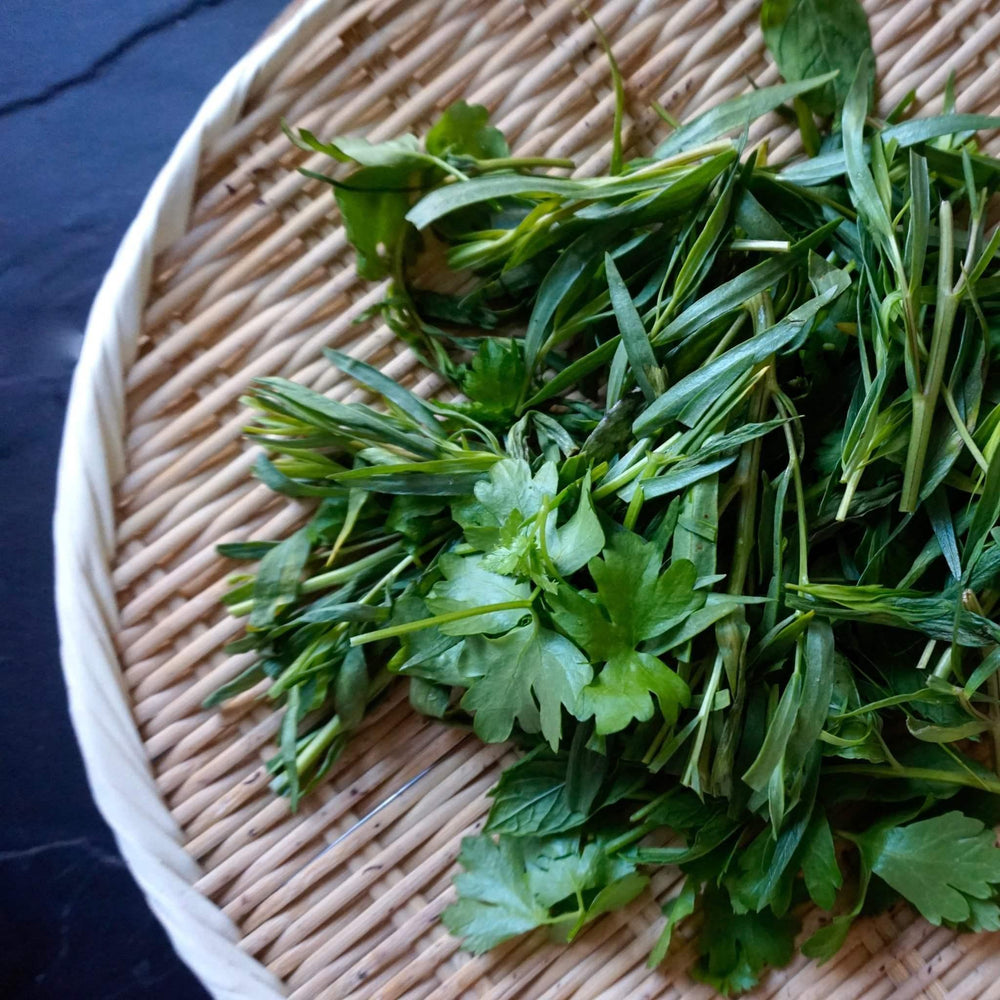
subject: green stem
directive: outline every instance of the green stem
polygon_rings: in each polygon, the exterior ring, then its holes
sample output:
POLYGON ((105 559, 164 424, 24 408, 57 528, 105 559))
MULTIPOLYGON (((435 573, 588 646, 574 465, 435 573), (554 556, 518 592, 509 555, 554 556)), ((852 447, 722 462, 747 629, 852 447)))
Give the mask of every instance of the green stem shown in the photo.
POLYGON ((406 568, 415 563, 426 553, 436 547, 445 543, 448 539, 448 535, 442 535, 419 548, 398 563, 379 580, 373 586, 368 592, 359 599, 358 604, 368 604, 385 588, 391 585, 406 568))
POLYGON ((864 466, 859 466, 851 473, 846 482, 845 487, 845 491, 838 508, 836 515, 836 521, 844 521, 848 514, 850 505, 861 480, 864 470, 864 466))
MULTIPOLYGON (((335 715, 319 730, 310 736, 305 744, 296 756, 295 769, 298 777, 301 778, 311 766, 319 760, 320 756, 341 731, 342 727, 340 717, 335 715)), ((290 783, 289 775, 283 770, 271 781, 271 788, 277 794, 284 794, 290 783)))
POLYGON ((740 239, 732 239, 729 244, 730 251, 748 251, 771 252, 777 253, 786 252, 790 249, 791 243, 787 240, 740 239))
POLYGON ((809 581, 808 570, 808 528, 805 515, 805 496, 797 448, 790 421, 799 419, 798 415, 781 392, 774 380, 772 392, 776 408, 780 415, 788 418, 782 427, 785 438, 796 498, 799 557, 799 566, 798 581, 799 585, 807 585, 809 581))
POLYGON ((940 207, 940 244, 938 268, 938 288, 932 337, 925 382, 922 388, 914 387, 912 405, 913 416, 899 509, 903 512, 913 512, 919 503, 921 483, 937 400, 942 384, 947 356, 958 303, 952 284, 954 248, 951 204, 945 200, 940 207))
MULTIPOLYGON (((734 478, 739 484, 740 499, 732 565, 728 589, 730 594, 743 594, 758 529, 757 519, 758 485, 762 439, 758 438, 742 446, 734 478)), ((763 419, 766 404, 770 394, 770 388, 767 382, 760 382, 757 387, 750 407, 749 422, 756 423, 763 419)), ((773 360, 767 363, 773 379, 773 360)))
POLYGON ((301 584, 300 593, 307 594, 322 590, 334 585, 345 583, 385 561, 388 556, 395 554, 403 549, 403 542, 396 542, 374 553, 355 562, 308 579, 301 584))
POLYGON ((607 854, 611 854, 620 850, 640 840, 648 834, 659 827, 658 823, 649 821, 642 824, 638 827, 611 840, 604 846, 604 850, 607 854))
POLYGON ((307 769, 315 763, 342 729, 342 725, 339 715, 335 715, 332 719, 312 736, 306 746, 296 758, 296 765, 300 775, 304 774, 307 769))
POLYGON ((469 177, 459 169, 451 165, 444 160, 431 154, 425 154, 428 160, 450 175, 454 177, 459 181, 468 181, 469 177))
POLYGON ((475 165, 476 170, 480 172, 508 169, 527 169, 532 168, 575 169, 575 164, 574 160, 563 158, 533 157, 505 157, 489 159, 478 160, 475 165))
POLYGON ((513 601, 481 606, 442 614, 377 630, 352 637, 350 642, 353 647, 407 634, 427 628, 434 627, 488 614, 512 610, 530 610, 533 605, 533 597, 526 600, 513 601))
POLYGON ((672 793, 668 791, 655 796, 649 801, 629 817, 630 822, 637 823, 641 822, 647 819, 668 797, 672 793))
POLYGON ((711 674, 704 691, 702 704, 697 717, 699 719, 695 742, 688 760, 681 782, 700 794, 701 788, 699 770, 699 761, 715 699, 715 695, 721 679, 724 666, 723 655, 719 652, 716 656, 711 674))
POLYGON ((957 432, 979 468, 985 475, 989 470, 989 464, 978 447, 969 430, 958 411, 953 395, 947 385, 942 384, 940 392, 957 432))
POLYGON ((824 774, 855 774, 888 779, 908 779, 938 782, 976 788, 1000 794, 1000 779, 992 776, 982 776, 971 773, 967 774, 930 768, 903 766, 893 768, 872 764, 851 764, 824 768, 824 774))
POLYGON ((600 500, 616 492, 636 478, 646 472, 652 462, 654 468, 658 468, 662 462, 652 454, 646 454, 642 459, 631 466, 612 480, 601 484, 592 491, 592 495, 595 500, 600 500))
MULTIPOLYGON (((403 550, 402 542, 396 542, 354 562, 308 579, 299 586, 299 594, 308 594, 347 582, 385 561, 387 557, 403 550)), ((250 613, 254 605, 254 599, 251 598, 230 606, 230 613, 235 617, 241 617, 250 613)))
POLYGON ((988 708, 990 729, 992 744, 994 772, 1000 777, 1000 677, 994 674, 989 677, 987 682, 991 703, 988 708))

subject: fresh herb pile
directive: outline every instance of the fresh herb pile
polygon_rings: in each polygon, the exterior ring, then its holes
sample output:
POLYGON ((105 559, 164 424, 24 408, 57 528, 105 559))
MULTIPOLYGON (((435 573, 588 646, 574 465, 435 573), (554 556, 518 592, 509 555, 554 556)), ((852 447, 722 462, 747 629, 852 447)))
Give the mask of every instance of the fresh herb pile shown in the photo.
POLYGON ((1000 857, 991 827, 1000 817, 1000 627, 994 620, 1000 593, 1000 384, 991 375, 1000 350, 1000 231, 987 225, 1000 162, 978 153, 971 132, 999 122, 957 113, 904 121, 906 103, 885 123, 867 119, 873 74, 865 27, 849 67, 805 79, 801 16, 770 3, 763 11, 768 40, 789 82, 733 100, 670 132, 650 158, 624 159, 618 110, 609 175, 583 179, 550 174, 565 162, 514 158, 482 108, 455 103, 426 134, 373 145, 358 137, 323 143, 304 130, 292 138, 354 168, 331 184, 363 276, 393 279, 380 315, 458 394, 425 401, 363 362, 329 349, 329 361, 377 397, 376 405, 342 404, 281 378, 259 379, 250 395, 259 479, 282 494, 318 499, 313 519, 287 539, 223 546, 230 557, 261 560, 256 575, 237 578, 227 601, 248 626, 234 650, 259 652, 257 663, 213 697, 217 703, 269 677, 268 697, 284 709, 273 787, 293 804, 325 775, 369 707, 395 678, 406 678, 413 707, 493 742, 514 739, 525 755, 499 779, 484 834, 464 840, 448 927, 477 952, 542 925, 570 940, 589 919, 633 900, 657 865, 678 865, 686 877, 650 961, 662 961, 678 920, 701 913, 699 977, 724 993, 752 988, 764 966, 788 962, 806 900, 837 914, 801 946, 819 960, 835 954, 854 919, 904 897, 935 925, 1000 930, 1000 857), (789 102, 813 157, 782 165, 726 136, 789 102), (822 138, 812 113, 837 115, 822 138))

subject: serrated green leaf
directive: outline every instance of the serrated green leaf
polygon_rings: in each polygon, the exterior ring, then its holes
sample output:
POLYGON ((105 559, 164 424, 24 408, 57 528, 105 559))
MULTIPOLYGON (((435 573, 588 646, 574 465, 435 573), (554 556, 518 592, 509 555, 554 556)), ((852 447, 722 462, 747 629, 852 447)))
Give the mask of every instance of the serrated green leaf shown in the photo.
POLYGON ((481 105, 470 105, 461 100, 451 104, 429 130, 425 139, 425 147, 429 153, 439 157, 450 156, 462 156, 480 159, 497 159, 509 156, 510 151, 502 132, 498 129, 489 125, 489 111, 481 105))
POLYGON ((969 899, 986 900, 994 899, 1000 879, 1000 848, 996 848, 994 831, 986 829, 981 821, 953 811, 936 817, 859 836, 857 841, 871 870, 907 899, 932 923, 940 925, 944 921, 963 923, 973 915, 969 899))
POLYGON ((707 885, 703 895, 703 922, 699 945, 701 957, 693 972, 696 977, 725 995, 747 991, 757 985, 762 972, 767 966, 781 967, 791 959, 794 949, 794 939, 799 923, 790 917, 777 918, 768 910, 761 913, 738 914, 733 911, 726 892, 707 885))
POLYGON ((490 337, 483 340, 471 362, 462 384, 463 393, 475 404, 476 411, 494 419, 509 419, 516 410, 526 372, 522 349, 516 341, 495 337, 490 337))
POLYGON ((451 932, 464 938, 467 948, 479 953, 521 933, 546 924, 563 928, 571 939, 586 921, 631 899, 646 883, 645 877, 636 875, 632 864, 605 855, 599 843, 582 844, 577 837, 519 838, 500 836, 496 842, 488 834, 464 839, 458 861, 465 870, 454 878, 460 899, 444 911, 443 921, 451 932), (588 908, 580 905, 581 898, 597 890, 588 908))
POLYGON ((477 735, 487 742, 502 742, 509 737, 516 722, 526 733, 541 732, 554 751, 558 748, 561 736, 563 706, 572 715, 582 718, 581 693, 592 678, 593 671, 583 654, 567 639, 533 621, 498 638, 475 637, 467 640, 466 654, 481 663, 482 677, 475 681, 462 699, 462 707, 475 714, 474 725, 477 735))
POLYGON ((548 907, 536 898, 526 876, 523 841, 504 837, 495 842, 491 836, 464 837, 458 860, 465 870, 454 878, 460 899, 445 910, 442 919, 446 927, 454 934, 463 938, 466 947, 477 954, 487 951, 503 941, 540 926, 548 919, 548 907))
MULTIPOLYGON (((427 606, 433 615, 441 615, 459 611, 473 611, 479 607, 527 600, 530 595, 529 585, 483 569, 483 558, 476 556, 462 557, 454 555, 443 555, 439 563, 444 578, 433 586, 426 599, 427 606)), ((489 612, 441 625, 440 629, 445 635, 466 636, 482 633, 501 633, 515 627, 526 614, 524 608, 489 612)))

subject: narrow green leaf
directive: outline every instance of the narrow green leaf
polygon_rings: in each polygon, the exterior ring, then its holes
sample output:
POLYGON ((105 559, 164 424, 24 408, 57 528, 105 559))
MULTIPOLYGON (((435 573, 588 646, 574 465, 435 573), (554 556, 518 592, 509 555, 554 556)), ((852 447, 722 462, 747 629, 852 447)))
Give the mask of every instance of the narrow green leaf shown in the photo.
POLYGON ((605 342, 581 358, 575 361, 548 380, 539 391, 523 404, 523 409, 532 408, 549 399, 571 389, 582 379, 591 373, 613 356, 621 341, 620 334, 605 342))
POLYGON ((719 286, 693 302, 652 339, 655 344, 675 342, 701 330, 710 323, 744 306, 754 296, 769 289, 783 277, 800 266, 802 258, 822 243, 841 223, 841 219, 833 219, 791 246, 788 251, 754 266, 719 286))
POLYGON ((280 728, 279 743, 279 755, 287 787, 287 794, 290 800, 290 810, 296 812, 300 795, 300 779, 297 756, 298 744, 298 728, 304 709, 302 704, 300 687, 294 686, 288 690, 286 705, 280 728))
POLYGON ((845 288, 846 276, 844 281, 802 304, 769 329, 745 341, 671 386, 650 405, 634 422, 633 429, 637 437, 648 436, 678 416, 691 401, 703 394, 713 397, 719 396, 736 376, 781 350, 800 337, 803 329, 821 310, 832 302, 845 288))
MULTIPOLYGON (((1000 117, 981 115, 946 114, 925 118, 917 118, 887 127, 881 132, 883 144, 893 144, 900 149, 906 149, 933 139, 968 131, 993 130, 1000 128, 1000 117)), ((848 169, 844 149, 821 154, 810 160, 792 164, 781 169, 778 175, 779 179, 807 187, 824 184, 846 173, 848 169)), ((869 153, 866 147, 862 154, 867 158, 869 153)))
POLYGON ((667 921, 650 954, 647 964, 649 968, 654 968, 662 963, 668 952, 674 930, 678 924, 694 912, 697 898, 697 887, 690 879, 685 881, 680 893, 667 902, 663 907, 662 912, 667 921))
POLYGON ((880 242, 884 252, 888 254, 895 239, 893 226, 881 198, 866 160, 865 150, 864 127, 871 97, 869 84, 871 69, 870 57, 865 57, 859 63, 843 109, 844 154, 852 199, 861 217, 880 242))
POLYGON ((824 812, 818 805, 813 814, 803 840, 801 865, 807 890, 814 903, 825 910, 832 910, 835 904, 837 891, 843 885, 843 877, 838 864, 834 842, 829 823, 824 812))
POLYGON ((568 197, 579 196, 586 190, 578 181, 537 175, 500 174, 482 176, 465 181, 447 184, 430 192, 417 202, 406 214, 406 220, 418 229, 423 229, 450 213, 473 205, 505 198, 550 194, 568 197))
POLYGON ((328 347, 323 349, 323 353, 331 362, 358 382, 387 399, 416 421, 429 429, 437 436, 441 436, 440 425, 434 413, 424 401, 391 378, 370 365, 333 348, 328 347))
POLYGON ((604 258, 606 275, 612 303, 624 346, 636 381, 648 401, 652 402, 662 389, 662 377, 646 330, 629 292, 611 255, 606 252, 604 258))
POLYGON ((301 529, 267 553, 262 559, 253 590, 253 608, 250 616, 249 627, 256 629, 264 628, 273 623, 277 615, 298 597, 302 573, 311 550, 311 544, 306 529, 301 529))
POLYGON ((696 117, 678 129, 654 150, 653 156, 658 159, 664 159, 713 140, 728 133, 744 128, 757 119, 797 96, 823 86, 834 78, 835 73, 825 73, 807 79, 754 90, 725 102, 696 117))

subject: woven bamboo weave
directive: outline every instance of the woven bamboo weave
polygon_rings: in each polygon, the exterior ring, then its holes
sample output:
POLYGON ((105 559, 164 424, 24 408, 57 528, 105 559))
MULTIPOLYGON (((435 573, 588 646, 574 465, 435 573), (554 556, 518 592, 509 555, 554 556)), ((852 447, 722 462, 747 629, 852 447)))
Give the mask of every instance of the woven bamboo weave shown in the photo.
MULTIPOLYGON (((659 930, 659 905, 680 887, 668 869, 630 909, 600 920, 566 948, 535 934, 473 959, 441 926, 460 838, 482 826, 488 791, 511 752, 417 717, 394 689, 320 788, 293 814, 269 790, 262 764, 274 751, 277 718, 252 690, 217 712, 200 709, 203 698, 250 662, 221 650, 242 628, 218 604, 234 565, 215 554, 220 541, 283 537, 307 509, 271 493, 249 476, 256 452, 240 437, 247 416, 238 400, 254 376, 283 375, 343 399, 364 398, 320 356, 326 344, 349 350, 426 394, 438 386, 382 326, 357 321, 385 290, 359 281, 328 189, 296 172, 298 166, 327 171, 330 161, 294 150, 278 128, 281 117, 325 137, 358 130, 375 139, 421 129, 455 98, 485 104, 517 154, 572 157, 583 175, 607 169, 614 98, 606 56, 576 0, 315 0, 282 27, 261 69, 234 82, 222 120, 209 115, 195 139, 198 166, 182 179, 188 209, 153 219, 119 254, 148 254, 131 290, 139 299, 123 305, 108 292, 100 308, 141 315, 113 350, 92 346, 96 410, 70 412, 66 452, 102 427, 107 482, 90 483, 102 552, 60 569, 60 612, 75 716, 95 789, 136 873, 186 959, 216 995, 310 998, 702 998, 714 993, 686 977, 697 948, 689 927, 661 970, 646 969, 647 952, 659 930), (103 645, 84 649, 71 623, 71 604, 92 620, 103 645), (88 709, 89 685, 103 686, 101 711, 88 709), (113 485, 114 508, 103 512, 98 500, 113 485), (80 587, 97 592, 92 605, 81 604, 80 587), (161 850, 166 881, 153 871, 161 850)), ((689 116, 748 87, 777 81, 757 27, 758 0, 588 0, 589 11, 610 40, 627 84, 626 142, 633 152, 648 152, 664 131, 650 104, 658 99, 674 116, 689 116)), ((788 969, 767 974, 755 996, 785 998, 1000 998, 1000 941, 932 927, 902 906, 858 923, 839 956, 821 968, 799 957, 788 969)), ((994 0, 870 0, 867 5, 878 60, 881 108, 889 109, 913 88, 921 114, 939 111, 948 74, 955 72, 959 111, 1000 112, 1000 5, 994 0)), ((56 538, 63 551, 77 545, 68 512, 81 485, 72 454, 64 454, 56 538)), ((795 152, 797 139, 774 117, 756 125, 750 142, 767 138, 776 158, 795 152)))

